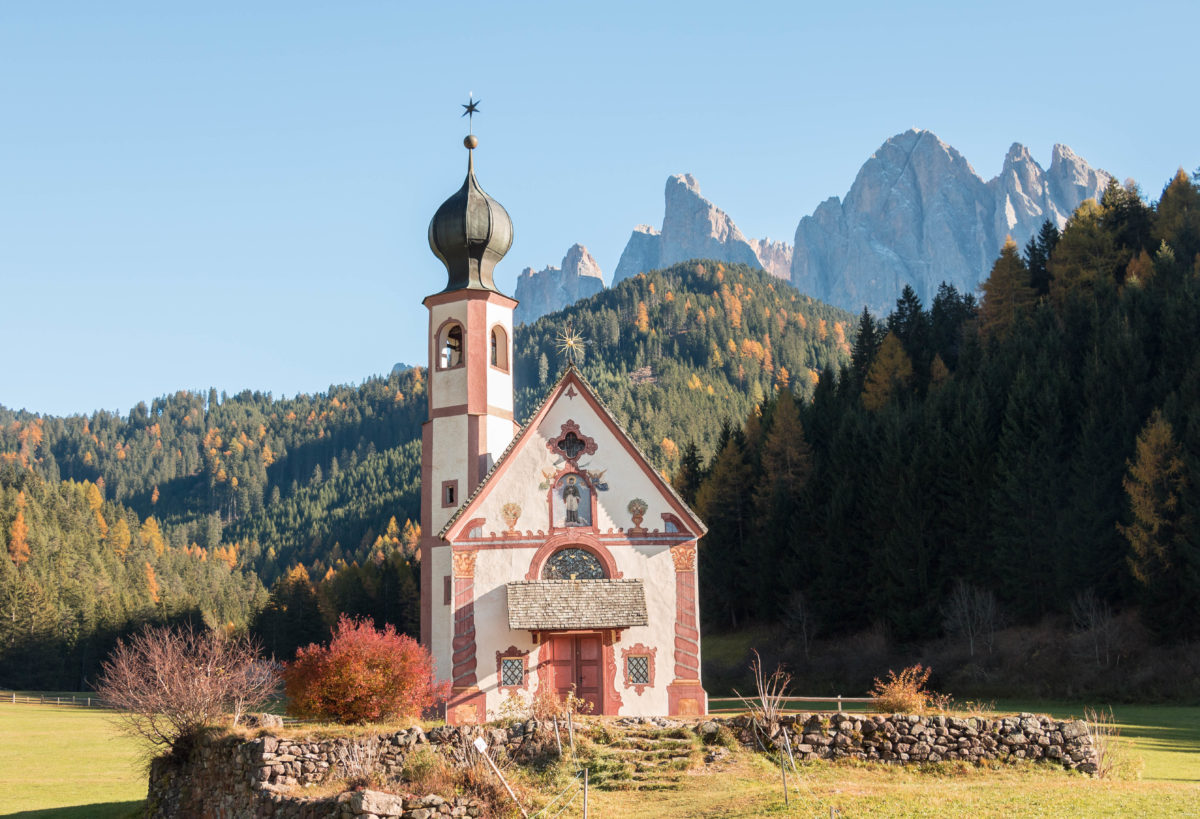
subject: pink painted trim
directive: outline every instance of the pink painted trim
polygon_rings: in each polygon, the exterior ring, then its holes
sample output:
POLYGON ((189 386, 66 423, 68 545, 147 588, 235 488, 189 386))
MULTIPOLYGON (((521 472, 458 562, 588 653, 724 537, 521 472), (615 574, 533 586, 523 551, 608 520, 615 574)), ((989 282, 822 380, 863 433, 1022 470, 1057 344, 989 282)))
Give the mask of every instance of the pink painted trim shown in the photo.
POLYGON ((458 483, 457 479, 442 481, 440 499, 442 508, 455 508, 460 505, 460 500, 461 496, 459 492, 458 483), (447 502, 447 488, 453 488, 453 501, 447 502))
POLYGON ((511 373, 511 342, 509 338, 509 334, 502 324, 492 324, 488 339, 488 357, 489 369, 495 370, 507 374, 511 373), (491 363, 491 336, 498 331, 501 333, 504 339, 506 366, 501 366, 491 363))
POLYGON ((566 457, 558 445, 572 432, 586 446, 573 458, 566 458, 573 468, 579 457, 585 454, 592 455, 597 452, 597 445, 594 439, 582 433, 579 426, 574 420, 569 419, 561 425, 560 435, 546 441, 546 448, 555 456, 566 457))
POLYGON ((637 643, 627 648, 622 648, 622 664, 625 688, 634 687, 636 695, 641 696, 646 688, 654 688, 657 647, 648 647, 641 643, 637 643), (648 683, 631 683, 630 679, 628 659, 632 656, 648 656, 648 683))
POLYGON ((495 652, 496 656, 497 680, 497 689, 502 693, 509 693, 519 690, 527 691, 529 687, 530 670, 528 660, 530 651, 523 651, 511 645, 507 649, 495 652), (504 659, 520 659, 523 667, 522 684, 518 686, 505 686, 502 682, 503 678, 502 669, 504 659))
POLYGON ((556 551, 567 546, 582 548, 597 557, 603 566, 608 577, 612 579, 619 579, 624 576, 617 568, 616 562, 606 547, 596 538, 585 531, 572 530, 564 533, 553 535, 542 544, 531 560, 525 580, 538 580, 546 560, 556 551))
POLYGON ((431 307, 455 301, 474 302, 479 301, 514 308, 519 304, 517 300, 504 294, 493 291, 463 289, 436 293, 426 297, 423 301, 424 306, 431 307))
POLYGON ((623 703, 617 687, 617 670, 614 645, 617 639, 618 630, 604 630, 602 634, 603 683, 602 692, 601 713, 605 715, 618 715, 623 703))
MULTIPOLYGON (((650 478, 665 500, 681 520, 696 522, 684 527, 684 534, 690 533, 692 539, 704 535, 704 528, 689 510, 678 501, 661 476, 638 452, 631 442, 625 437, 616 423, 583 385, 577 374, 572 370, 566 373, 553 393, 544 401, 537 414, 522 427, 512 447, 490 475, 486 489, 474 498, 461 517, 465 517, 485 501, 493 487, 499 485, 502 477, 517 459, 518 454, 529 441, 563 393, 572 388, 576 389, 626 451, 650 478)), ((459 518, 446 532, 446 540, 458 541, 463 523, 459 518)))
POLYGON ((547 491, 547 507, 549 511, 549 519, 548 524, 551 534, 579 531, 595 533, 599 530, 597 526, 598 510, 598 493, 587 474, 577 468, 573 462, 569 462, 558 470, 549 482, 550 486, 547 491), (556 500, 555 495, 556 488, 561 480, 568 475, 574 475, 581 479, 589 491, 590 521, 589 525, 565 526, 554 526, 556 500))
POLYGON ((436 329, 431 340, 432 359, 431 364, 432 370, 436 372, 448 372, 466 367, 466 357, 468 341, 466 328, 460 319, 452 317, 444 320, 436 329), (460 356, 459 363, 445 368, 440 365, 442 345, 441 341, 443 330, 452 324, 458 324, 462 332, 462 347, 459 352, 460 356))

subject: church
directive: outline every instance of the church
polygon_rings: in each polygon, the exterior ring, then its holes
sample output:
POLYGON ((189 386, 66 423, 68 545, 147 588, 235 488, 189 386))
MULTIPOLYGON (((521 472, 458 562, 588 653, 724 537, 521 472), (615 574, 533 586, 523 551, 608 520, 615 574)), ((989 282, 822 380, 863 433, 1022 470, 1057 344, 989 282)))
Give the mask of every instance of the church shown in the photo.
POLYGON ((707 697, 701 682, 696 545, 707 529, 634 443, 579 372, 570 364, 523 427, 514 421, 513 314, 517 301, 496 289, 492 270, 512 245, 513 227, 506 210, 480 188, 473 166, 477 137, 467 136, 468 172, 462 187, 438 208, 429 226, 429 244, 449 275, 444 289, 428 297, 428 418, 423 427, 420 565, 421 577, 421 642, 433 652, 439 678, 452 684, 445 717, 454 725, 495 719, 508 697, 529 698, 548 690, 586 700, 592 714, 641 716, 696 715, 707 712, 707 697))

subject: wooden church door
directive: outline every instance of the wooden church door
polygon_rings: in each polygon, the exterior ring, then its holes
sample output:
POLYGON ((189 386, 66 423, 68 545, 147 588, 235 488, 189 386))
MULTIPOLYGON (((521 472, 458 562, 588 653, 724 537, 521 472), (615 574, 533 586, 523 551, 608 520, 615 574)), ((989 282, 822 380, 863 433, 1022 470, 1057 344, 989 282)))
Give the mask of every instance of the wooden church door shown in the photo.
POLYGON ((600 635, 558 635, 552 638, 554 679, 557 693, 563 700, 574 687, 575 696, 592 704, 592 714, 603 713, 601 700, 602 680, 602 663, 601 640, 600 635))

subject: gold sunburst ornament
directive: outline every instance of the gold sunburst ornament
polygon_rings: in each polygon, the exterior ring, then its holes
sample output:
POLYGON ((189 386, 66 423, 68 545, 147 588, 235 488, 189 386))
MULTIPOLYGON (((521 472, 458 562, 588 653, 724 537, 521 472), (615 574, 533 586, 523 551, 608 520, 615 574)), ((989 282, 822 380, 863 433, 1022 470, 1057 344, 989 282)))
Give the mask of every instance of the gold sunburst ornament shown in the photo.
POLYGON ((566 360, 569 366, 573 366, 577 363, 577 359, 582 357, 587 342, 583 336, 569 326, 558 334, 557 341, 557 350, 566 360))

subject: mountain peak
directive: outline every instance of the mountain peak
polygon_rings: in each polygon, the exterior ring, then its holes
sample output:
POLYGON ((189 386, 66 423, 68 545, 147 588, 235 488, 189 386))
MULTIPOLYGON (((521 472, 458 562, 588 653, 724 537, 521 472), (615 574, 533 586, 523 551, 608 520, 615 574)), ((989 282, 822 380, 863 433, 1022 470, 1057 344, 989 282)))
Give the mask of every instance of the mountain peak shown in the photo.
POLYGON ((698 182, 694 176, 689 173, 683 174, 676 174, 669 177, 667 181, 668 196, 673 186, 680 186, 699 197, 701 196, 700 187, 698 182))
POLYGON ((569 248, 559 267, 549 265, 539 272, 530 267, 525 268, 518 278, 515 296, 519 303, 514 313, 515 323, 530 323, 545 314, 560 309, 565 305, 601 292, 604 288, 603 275, 597 262, 582 244, 576 243, 569 248))
POLYGON ((986 183, 959 152, 928 131, 914 129, 889 138, 864 164, 843 200, 829 199, 801 221, 796 233, 791 272, 793 285, 812 296, 856 312, 865 305, 878 314, 886 314, 904 285, 910 284, 928 304, 943 280, 966 292, 974 291, 989 269, 1008 234, 1021 245, 1048 219, 1061 226, 1082 200, 1100 195, 1109 175, 1093 169, 1066 146, 1056 144, 1051 169, 1043 171, 1023 144, 1012 143, 999 176, 986 183))
POLYGON ((768 241, 748 240, 729 215, 702 196, 697 178, 688 173, 669 176, 664 191, 665 205, 661 231, 642 225, 635 228, 622 254, 613 278, 614 284, 637 273, 667 267, 676 263, 696 258, 704 258, 744 264, 765 269, 785 278, 790 267, 791 247, 783 243, 772 243, 768 241))

